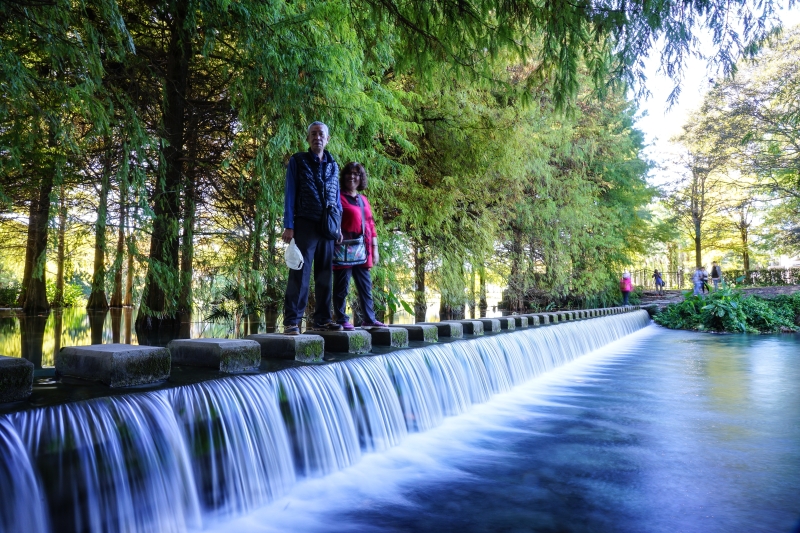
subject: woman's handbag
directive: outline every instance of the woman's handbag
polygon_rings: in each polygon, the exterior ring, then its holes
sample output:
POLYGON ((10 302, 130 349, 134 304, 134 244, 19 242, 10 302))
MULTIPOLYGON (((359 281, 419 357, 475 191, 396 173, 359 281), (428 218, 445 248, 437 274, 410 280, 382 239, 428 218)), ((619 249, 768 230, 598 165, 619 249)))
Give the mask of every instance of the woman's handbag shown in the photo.
POLYGON ((365 237, 365 212, 363 202, 360 195, 357 195, 357 202, 361 210, 362 231, 360 236, 355 239, 344 240, 335 244, 333 262, 337 266, 355 266, 365 264, 367 260, 365 237))

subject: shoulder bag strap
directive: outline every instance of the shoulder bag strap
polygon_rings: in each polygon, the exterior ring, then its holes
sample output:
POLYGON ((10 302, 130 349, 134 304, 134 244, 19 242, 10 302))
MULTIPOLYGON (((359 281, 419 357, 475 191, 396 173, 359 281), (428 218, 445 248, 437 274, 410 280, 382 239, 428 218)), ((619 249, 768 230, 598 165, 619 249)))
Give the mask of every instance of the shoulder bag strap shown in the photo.
POLYGON ((365 223, 365 211, 363 203, 363 201, 360 194, 358 195, 357 196, 357 202, 360 208, 361 212, 362 232, 362 236, 364 236, 365 242, 365 246, 366 246, 365 223))

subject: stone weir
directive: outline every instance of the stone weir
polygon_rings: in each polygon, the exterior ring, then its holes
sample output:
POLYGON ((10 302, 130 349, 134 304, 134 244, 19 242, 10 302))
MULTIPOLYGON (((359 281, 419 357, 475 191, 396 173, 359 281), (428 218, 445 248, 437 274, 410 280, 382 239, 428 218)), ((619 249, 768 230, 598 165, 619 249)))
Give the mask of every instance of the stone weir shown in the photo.
POLYGON ((65 348, 56 360, 60 379, 35 384, 28 400, 32 370, 26 361, 0 359, 4 386, 20 387, 17 394, 4 387, 5 412, 0 414, 0 532, 137 532, 195 530, 254 509, 287 492, 301 478, 322 476, 354 464, 366 452, 379 452, 402 441, 409 433, 425 431, 477 404, 650 324, 648 313, 631 307, 583 312, 540 313, 496 319, 402 326, 342 335, 258 336, 243 340, 205 339, 175 341, 166 348, 101 344, 79 352, 65 348))

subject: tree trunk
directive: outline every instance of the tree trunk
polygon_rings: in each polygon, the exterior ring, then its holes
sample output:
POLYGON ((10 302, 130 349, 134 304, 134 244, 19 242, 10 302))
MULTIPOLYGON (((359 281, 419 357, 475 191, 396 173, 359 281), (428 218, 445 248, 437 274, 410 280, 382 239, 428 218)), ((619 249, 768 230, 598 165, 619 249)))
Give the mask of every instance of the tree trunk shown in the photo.
POLYGON ((64 272, 65 250, 66 207, 64 186, 62 184, 60 194, 57 254, 57 266, 56 289, 52 306, 60 308, 64 306, 64 272))
POLYGON ((694 233, 695 253, 696 267, 702 267, 702 253, 701 230, 701 222, 698 220, 694 220, 694 233))
POLYGON ((476 278, 475 264, 471 265, 470 284, 469 308, 470 312, 470 318, 475 320, 476 316, 476 292, 475 288, 476 278))
POLYGON ((192 36, 191 26, 188 21, 189 0, 175 0, 169 3, 170 19, 170 40, 165 69, 164 92, 162 115, 163 128, 162 136, 166 142, 162 150, 162 168, 154 190, 153 225, 150 245, 149 262, 140 308, 136 322, 136 329, 140 344, 164 344, 179 334, 180 320, 176 304, 181 290, 179 263, 178 228, 180 224, 180 190, 183 172, 186 99, 192 36))
MULTIPOLYGON (((100 192, 95 229, 94 267, 90 294, 87 304, 87 309, 100 311, 109 308, 105 292, 105 252, 108 196, 110 187, 111 165, 111 155, 108 149, 104 158, 100 192)), ((105 143, 111 143, 107 139, 105 143)))
POLYGON ((414 296, 414 300, 415 322, 424 322, 426 319, 427 305, 425 295, 425 269, 426 263, 424 247, 419 242, 415 241, 413 246, 414 258, 414 281, 415 285, 414 296))
POLYGON ((121 183, 120 188, 120 209, 118 237, 113 268, 114 270, 114 278, 112 295, 110 303, 110 308, 121 308, 123 304, 122 289, 122 275, 124 255, 125 241, 126 205, 124 187, 121 183))
POLYGON ((196 210, 195 188, 196 186, 194 172, 187 172, 187 178, 185 181, 184 212, 183 231, 181 245, 181 261, 180 265, 181 277, 181 291, 179 301, 179 311, 181 314, 191 316, 192 306, 192 288, 193 266, 193 239, 196 210))
POLYGON ((259 329, 260 323, 257 304, 258 300, 258 295, 255 291, 255 287, 259 286, 254 278, 260 275, 261 261, 261 242, 263 231, 263 220, 257 206, 254 215, 254 226, 252 238, 251 272, 248 278, 250 284, 250 288, 247 292, 248 296, 247 308, 249 312, 248 318, 249 324, 250 334, 257 334, 259 329))
POLYGON ((50 210, 50 196, 53 186, 53 172, 44 172, 38 193, 38 198, 31 202, 31 208, 29 219, 25 269, 20 297, 20 305, 26 313, 33 314, 48 311, 50 307, 47 299, 46 288, 46 254, 48 225, 50 210))
POLYGON ((487 313, 488 306, 486 289, 485 270, 484 266, 479 266, 479 310, 480 318, 485 318, 487 313))
POLYGON ((742 244, 742 252, 743 266, 745 273, 745 275, 749 277, 750 266, 749 247, 748 238, 749 240, 748 229, 746 226, 740 227, 740 233, 742 244))
POLYGON ((135 235, 132 227, 132 230, 128 238, 128 251, 126 271, 126 281, 125 288, 124 307, 130 307, 133 305, 132 300, 132 294, 134 271, 135 266, 134 262, 134 258, 136 254, 136 244, 135 235))

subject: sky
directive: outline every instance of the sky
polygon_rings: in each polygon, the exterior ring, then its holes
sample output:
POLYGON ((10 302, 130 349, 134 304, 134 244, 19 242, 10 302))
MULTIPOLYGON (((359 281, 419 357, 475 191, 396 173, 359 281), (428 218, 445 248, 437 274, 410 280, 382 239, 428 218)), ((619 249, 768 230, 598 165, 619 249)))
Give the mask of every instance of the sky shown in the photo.
MULTIPOLYGON (((708 70, 705 60, 692 58, 688 61, 681 86, 682 90, 678 102, 670 108, 667 99, 674 86, 674 82, 665 75, 657 73, 661 55, 656 49, 645 61, 647 81, 645 85, 651 94, 650 98, 638 101, 640 117, 637 121, 637 126, 644 134, 647 147, 646 156, 660 166, 665 166, 679 151, 679 147, 669 140, 679 134, 690 113, 699 108, 705 94, 711 86, 708 80, 720 77, 712 70, 708 70)), ((785 29, 800 24, 800 8, 796 7, 791 10, 783 10, 779 16, 785 29)), ((653 185, 660 186, 668 185, 674 177, 665 169, 657 167, 651 171, 650 181, 653 185)), ((702 42, 711 44, 710 32, 705 36, 700 36, 702 42)))

